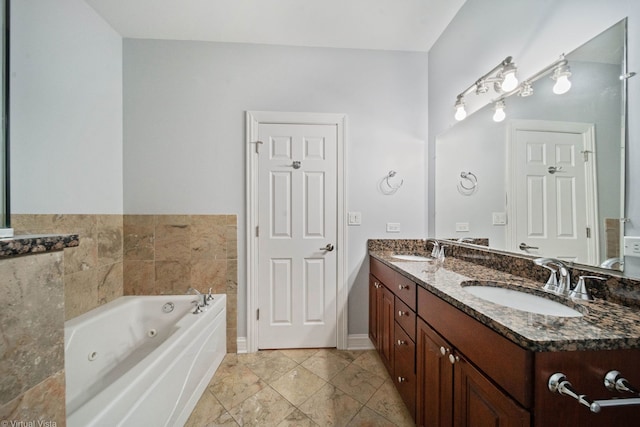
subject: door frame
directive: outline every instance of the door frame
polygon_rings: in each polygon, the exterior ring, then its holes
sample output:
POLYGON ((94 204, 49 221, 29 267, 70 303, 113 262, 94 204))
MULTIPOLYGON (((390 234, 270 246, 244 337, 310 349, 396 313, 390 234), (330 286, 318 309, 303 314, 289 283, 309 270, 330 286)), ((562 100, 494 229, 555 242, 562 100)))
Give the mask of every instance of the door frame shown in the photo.
POLYGON ((348 292, 346 270, 347 263, 346 208, 346 128, 347 116, 343 114, 257 111, 246 111, 246 203, 247 209, 246 226, 247 264, 247 352, 258 352, 258 325, 257 312, 259 304, 258 295, 258 269, 259 255, 256 231, 258 224, 258 177, 259 167, 257 151, 264 144, 258 143, 258 132, 260 124, 291 124, 332 125, 337 127, 337 236, 336 247, 337 251, 336 306, 336 343, 338 349, 347 349, 348 327, 348 292))
POLYGON ((506 230, 506 241, 509 250, 517 252, 517 219, 514 213, 516 209, 516 199, 515 195, 518 190, 516 182, 517 171, 516 164, 516 131, 546 131, 559 133, 563 132, 581 134, 583 139, 583 150, 589 151, 590 161, 585 166, 584 171, 585 175, 586 207, 586 223, 590 225, 592 238, 586 239, 587 245, 588 258, 597 261, 599 256, 599 235, 598 212, 598 202, 596 190, 597 182, 597 171, 595 147, 595 127, 593 123, 566 122, 539 120, 513 120, 508 124, 506 141, 507 149, 507 178, 506 195, 508 220, 506 230))

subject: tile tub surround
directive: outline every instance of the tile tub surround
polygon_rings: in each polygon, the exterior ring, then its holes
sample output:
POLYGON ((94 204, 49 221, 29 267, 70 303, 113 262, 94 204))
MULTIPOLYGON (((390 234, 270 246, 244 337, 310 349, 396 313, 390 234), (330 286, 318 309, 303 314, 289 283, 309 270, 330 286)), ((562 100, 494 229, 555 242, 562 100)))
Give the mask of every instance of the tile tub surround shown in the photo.
POLYGON ((0 420, 28 421, 39 420, 55 422, 57 426, 65 426, 64 333, 64 319, 63 252, 59 246, 54 245, 58 251, 0 258, 0 297, 4 305, 0 313, 0 326, 3 338, 0 342, 0 420))
POLYGON ((227 351, 234 354, 237 349, 237 215, 124 215, 124 295, 135 295, 185 294, 189 286, 206 293, 210 287, 213 293, 227 293, 227 351))
MULTIPOLYGON (((533 264, 532 260, 538 257, 504 253, 486 248, 450 241, 445 241, 447 257, 453 257, 486 267, 529 279, 544 284, 549 276, 548 270, 533 264)), ((624 305, 640 311, 640 280, 624 277, 618 272, 580 265, 570 268, 572 279, 574 283, 580 275, 592 275, 606 277, 606 281, 588 280, 586 284, 594 298, 600 299, 624 305)), ((384 239, 370 239, 368 243, 368 251, 382 251, 399 253, 426 254, 425 247, 425 239, 406 239, 402 240, 384 239)), ((429 251, 432 246, 429 242, 429 251)))
POLYGON ((78 316, 123 295, 123 239, 122 235, 123 223, 122 215, 84 214, 12 214, 12 225, 17 232, 28 234, 46 234, 55 233, 80 235, 77 246, 64 249, 65 321, 78 316))
POLYGON ((474 296, 464 290, 460 283, 470 280, 480 280, 497 283, 510 283, 522 288, 529 288, 534 294, 541 291, 542 282, 504 272, 452 257, 447 258, 444 266, 434 273, 424 273, 426 263, 400 261, 391 257, 392 252, 384 251, 370 251, 370 255, 462 311, 496 331, 521 347, 534 351, 602 350, 640 348, 640 313, 637 309, 602 300, 590 302, 575 302, 550 294, 545 294, 552 299, 556 299, 583 312, 584 317, 574 318, 557 317, 529 313, 494 304, 474 296))

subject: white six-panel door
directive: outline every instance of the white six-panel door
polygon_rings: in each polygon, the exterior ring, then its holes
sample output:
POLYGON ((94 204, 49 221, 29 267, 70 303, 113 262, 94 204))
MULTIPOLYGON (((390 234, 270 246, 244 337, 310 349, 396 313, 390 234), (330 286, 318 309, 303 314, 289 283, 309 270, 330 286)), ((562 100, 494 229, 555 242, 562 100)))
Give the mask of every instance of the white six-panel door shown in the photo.
POLYGON ((335 125, 286 124, 268 124, 260 123, 258 131, 260 143, 258 158, 258 259, 259 349, 273 348, 336 347, 336 273, 337 233, 337 130, 335 125))
POLYGON ((597 213, 589 192, 595 178, 595 167, 587 129, 567 130, 560 128, 548 129, 543 126, 538 129, 514 128, 512 132, 514 157, 512 176, 514 180, 512 195, 515 211, 511 217, 515 222, 513 231, 512 250, 520 249, 521 243, 530 246, 525 252, 532 254, 542 254, 570 262, 593 263, 597 252, 596 237, 597 213))

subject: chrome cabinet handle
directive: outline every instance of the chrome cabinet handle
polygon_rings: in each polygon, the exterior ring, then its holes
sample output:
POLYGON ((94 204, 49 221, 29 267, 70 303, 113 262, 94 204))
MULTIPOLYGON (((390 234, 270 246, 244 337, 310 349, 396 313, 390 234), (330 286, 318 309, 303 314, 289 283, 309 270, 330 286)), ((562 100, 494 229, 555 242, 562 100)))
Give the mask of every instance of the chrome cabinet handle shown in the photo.
POLYGON ((454 356, 453 354, 449 354, 449 360, 451 364, 454 364, 460 360, 458 356, 454 356))
POLYGON ((404 312, 400 310, 398 312, 398 316, 400 317, 404 316, 408 316, 409 314, 408 312, 404 312))
POLYGON ((374 287, 378 289, 379 288, 382 286, 377 282, 374 282, 374 287))
POLYGON ((440 353, 444 356, 451 351, 449 350, 451 349, 446 348, 443 346, 441 346, 440 349, 440 353))
POLYGON ((397 344, 400 345, 405 345, 406 343, 406 341, 402 340, 397 340, 397 344))
POLYGON ((409 285, 405 285, 399 284, 398 287, 399 290, 408 289, 409 289, 409 285))
POLYGON ((399 383, 401 383, 406 382, 406 378, 399 376, 397 379, 399 383))
POLYGON ((330 243, 323 247, 319 249, 322 250, 330 252, 334 250, 334 246, 330 243))

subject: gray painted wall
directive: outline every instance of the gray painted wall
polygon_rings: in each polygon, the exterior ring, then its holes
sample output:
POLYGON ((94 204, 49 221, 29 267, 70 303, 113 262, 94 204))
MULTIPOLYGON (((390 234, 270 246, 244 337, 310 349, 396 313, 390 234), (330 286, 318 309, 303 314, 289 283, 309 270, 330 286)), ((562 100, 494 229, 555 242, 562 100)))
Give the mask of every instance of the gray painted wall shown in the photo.
MULTIPOLYGON (((429 153, 427 161, 428 179, 427 197, 429 221, 428 230, 434 230, 434 203, 435 137, 455 124, 453 105, 456 95, 507 56, 511 55, 519 66, 519 76, 529 76, 553 61, 563 52, 570 52, 625 17, 629 18, 629 69, 635 71, 640 69, 640 2, 628 0, 599 1, 595 0, 468 0, 429 53, 429 153)), ((640 181, 640 121, 630 120, 628 124, 629 134, 629 149, 627 179, 627 215, 632 221, 626 225, 626 235, 640 235, 640 195, 635 184, 640 181)), ((629 80, 629 118, 637 117, 640 113, 640 78, 629 80)), ((627 275, 640 276, 640 258, 627 258, 625 267, 627 275)), ((490 99, 472 96, 468 99, 468 112, 475 111, 490 99)))
POLYGON ((421 53, 274 46, 244 44, 124 39, 124 209, 126 214, 238 214, 239 244, 238 335, 246 337, 245 151, 244 112, 248 110, 342 113, 347 114, 347 210, 362 212, 362 225, 348 227, 349 334, 366 334, 368 330, 368 275, 366 240, 370 238, 425 237, 425 185, 424 161, 427 132, 427 54, 421 53), (383 196, 376 185, 392 168, 404 179, 404 185, 394 196, 383 196), (401 222, 402 233, 386 234, 386 222, 401 222))

